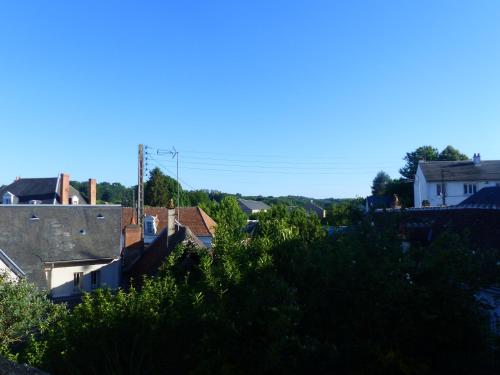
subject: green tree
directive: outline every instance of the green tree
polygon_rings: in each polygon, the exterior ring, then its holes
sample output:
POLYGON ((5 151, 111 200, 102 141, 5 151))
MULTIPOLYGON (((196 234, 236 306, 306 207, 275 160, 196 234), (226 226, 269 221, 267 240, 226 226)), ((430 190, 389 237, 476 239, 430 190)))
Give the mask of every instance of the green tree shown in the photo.
POLYGON ((17 281, 13 281, 8 278, 6 274, 0 273, 0 354, 7 356, 15 359, 14 348, 27 343, 33 335, 42 331, 55 321, 64 311, 64 307, 55 305, 47 298, 46 294, 40 291, 32 284, 23 279, 17 281))
POLYGON ((392 181, 390 177, 387 173, 383 171, 379 171, 373 180, 372 187, 371 187, 373 196, 374 195, 385 195, 386 193, 386 189, 388 184, 392 181))
POLYGON ((467 155, 463 154, 457 149, 450 145, 449 145, 441 151, 438 157, 439 160, 446 161, 455 161, 468 160, 469 158, 467 155))
POLYGON ((405 178, 409 179, 413 179, 417 170, 419 160, 423 160, 430 161, 439 159, 439 150, 431 146, 421 146, 414 151, 407 153, 403 159, 407 163, 398 172, 405 178))
POLYGON ((166 175, 157 167, 150 171, 150 175, 148 180, 145 185, 144 194, 144 200, 146 205, 157 207, 163 207, 167 206, 169 200, 173 198, 176 203, 177 191, 177 184, 176 180, 166 175))
POLYGON ((416 149, 415 151, 407 153, 403 160, 407 163, 398 171, 405 179, 413 179, 417 170, 419 160, 431 161, 435 160, 448 161, 453 161, 466 160, 469 158, 463 153, 449 145, 440 152, 439 153, 438 149, 431 146, 422 146, 416 149))

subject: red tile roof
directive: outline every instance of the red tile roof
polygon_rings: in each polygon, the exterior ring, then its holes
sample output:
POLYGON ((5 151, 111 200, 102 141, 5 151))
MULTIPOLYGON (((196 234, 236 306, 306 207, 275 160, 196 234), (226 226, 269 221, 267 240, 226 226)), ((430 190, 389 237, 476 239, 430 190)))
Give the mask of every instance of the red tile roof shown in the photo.
MULTIPOLYGON (((215 232, 216 223, 208 214, 198 207, 182 207, 179 209, 180 213, 180 223, 190 228, 191 232, 196 236, 213 236, 215 232)), ((157 233, 159 233, 168 226, 168 209, 165 207, 144 207, 145 215, 150 216, 156 216, 158 219, 157 233)), ((132 207, 122 207, 122 229, 133 222, 134 213, 132 207)), ((177 216, 177 208, 176 210, 176 218, 177 216)))

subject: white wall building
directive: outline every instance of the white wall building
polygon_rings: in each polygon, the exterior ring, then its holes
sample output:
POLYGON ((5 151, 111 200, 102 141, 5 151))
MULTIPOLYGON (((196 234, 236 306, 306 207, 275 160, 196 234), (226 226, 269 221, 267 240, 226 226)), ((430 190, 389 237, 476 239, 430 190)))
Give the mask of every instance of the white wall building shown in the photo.
POLYGON ((475 154, 473 160, 463 161, 421 161, 419 162, 414 182, 414 204, 417 209, 426 204, 430 206, 448 206, 457 205, 478 191, 485 187, 500 186, 500 161, 482 161, 479 154, 475 154))

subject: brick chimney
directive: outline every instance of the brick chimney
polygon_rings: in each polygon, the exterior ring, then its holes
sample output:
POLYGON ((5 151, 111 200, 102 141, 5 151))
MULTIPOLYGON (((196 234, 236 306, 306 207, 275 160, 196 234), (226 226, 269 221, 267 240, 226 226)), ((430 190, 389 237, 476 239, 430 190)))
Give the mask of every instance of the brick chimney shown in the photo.
POLYGON ((69 204, 70 178, 69 174, 62 173, 60 176, 60 192, 59 192, 61 204, 65 205, 69 204))
POLYGON ((88 182, 88 201, 89 205, 95 205, 96 203, 96 180, 94 179, 89 179, 88 182))

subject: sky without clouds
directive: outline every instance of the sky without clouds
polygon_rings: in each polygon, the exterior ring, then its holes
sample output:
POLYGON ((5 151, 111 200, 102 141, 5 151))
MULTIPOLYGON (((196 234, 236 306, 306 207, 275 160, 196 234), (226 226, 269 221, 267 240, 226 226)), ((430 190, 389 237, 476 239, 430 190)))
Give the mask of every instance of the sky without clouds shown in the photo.
MULTIPOLYGON (((268 1, 42 1, 4 2, 0 3, 0 117, 2 170, 0 184, 10 183, 15 177, 50 177, 64 170, 76 181, 94 177, 101 181, 136 184, 137 146, 141 142, 151 147, 150 152, 175 146, 180 152, 181 176, 185 189, 206 188, 250 195, 304 195, 314 197, 351 197, 368 195, 372 179, 381 168, 396 178, 405 153, 427 143, 441 149, 450 144, 469 155, 479 151, 484 159, 500 159, 500 1, 268 1)), ((159 166, 167 173, 175 172, 175 163, 166 156, 154 156, 148 167, 159 166)))

